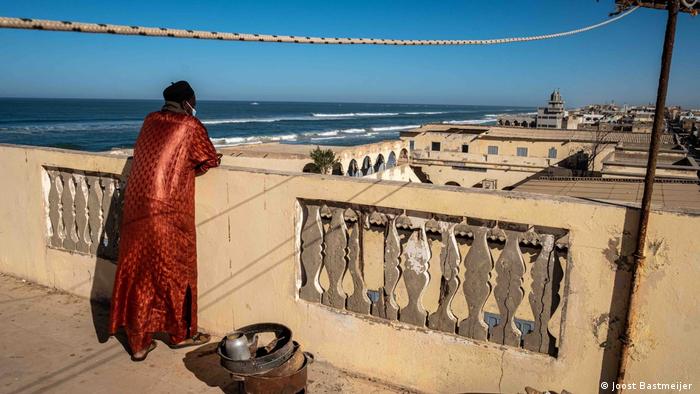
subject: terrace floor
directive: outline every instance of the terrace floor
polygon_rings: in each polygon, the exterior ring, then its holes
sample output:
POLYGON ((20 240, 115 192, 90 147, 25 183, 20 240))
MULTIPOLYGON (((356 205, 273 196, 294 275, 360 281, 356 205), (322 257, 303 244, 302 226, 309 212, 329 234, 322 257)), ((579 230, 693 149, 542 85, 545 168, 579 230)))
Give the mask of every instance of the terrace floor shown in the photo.
MULTIPOLYGON (((218 356, 210 350, 216 345, 208 344, 201 348, 170 350, 163 342, 141 363, 133 363, 119 340, 106 337, 104 330, 109 315, 106 307, 81 298, 0 274, 0 367, 0 392, 12 394, 25 393, 123 393, 127 392, 178 393, 231 392, 231 380, 227 372, 218 364, 218 356)), ((344 392, 349 393, 397 393, 405 391, 341 371, 319 360, 309 366, 308 393, 344 392)))

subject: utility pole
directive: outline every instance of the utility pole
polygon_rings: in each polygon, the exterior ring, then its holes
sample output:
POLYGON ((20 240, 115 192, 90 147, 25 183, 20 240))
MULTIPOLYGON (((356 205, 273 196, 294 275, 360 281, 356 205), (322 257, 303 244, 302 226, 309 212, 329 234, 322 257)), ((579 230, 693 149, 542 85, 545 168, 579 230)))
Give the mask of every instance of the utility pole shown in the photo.
POLYGON ((639 295, 639 289, 644 275, 646 259, 645 253, 648 224, 651 210, 651 202, 655 178, 657 159, 661 136, 664 131, 666 102, 678 13, 685 12, 696 16, 700 8, 700 2, 696 0, 616 0, 619 13, 632 6, 637 6, 655 9, 666 9, 668 14, 667 19, 656 102, 655 113, 644 183, 644 189, 640 212, 636 246, 632 268, 633 281, 630 290, 626 321, 617 379, 618 384, 624 383, 631 351, 635 345, 636 326, 639 322, 638 310, 640 302, 639 295))

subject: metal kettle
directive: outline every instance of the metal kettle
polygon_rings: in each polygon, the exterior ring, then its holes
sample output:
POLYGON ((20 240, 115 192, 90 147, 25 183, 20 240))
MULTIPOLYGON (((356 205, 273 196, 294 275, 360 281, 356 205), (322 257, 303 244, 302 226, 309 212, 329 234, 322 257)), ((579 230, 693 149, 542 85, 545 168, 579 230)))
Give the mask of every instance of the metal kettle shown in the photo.
POLYGON ((228 357, 233 360, 239 361, 250 360, 252 353, 251 349, 257 348, 257 335, 253 335, 250 339, 242 333, 235 332, 224 337, 224 348, 228 357))

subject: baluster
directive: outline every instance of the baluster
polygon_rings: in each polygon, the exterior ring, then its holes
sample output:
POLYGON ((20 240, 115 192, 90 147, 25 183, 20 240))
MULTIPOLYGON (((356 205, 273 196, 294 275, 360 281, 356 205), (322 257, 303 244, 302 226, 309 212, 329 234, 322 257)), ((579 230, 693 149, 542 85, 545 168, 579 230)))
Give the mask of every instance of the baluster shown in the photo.
POLYGON ((519 241, 520 233, 516 231, 505 230, 506 237, 506 241, 504 249, 496 263, 495 268, 498 275, 494 292, 501 317, 501 321, 493 329, 492 342, 519 347, 520 343, 521 331, 515 326, 515 314, 518 307, 524 297, 524 291, 522 287, 525 270, 524 261, 519 246, 519 241))
POLYGON ((555 265, 558 264, 554 251, 554 235, 545 234, 541 236, 541 244, 542 248, 536 260, 533 264, 531 274, 533 279, 532 290, 528 297, 534 318, 534 330, 526 335, 524 339, 524 347, 529 350, 545 353, 549 353, 550 347, 553 343, 555 338, 548 332, 548 324, 559 303, 559 295, 553 292, 553 287, 555 279, 555 265))
POLYGON ((441 233, 442 245, 440 258, 441 270, 442 274, 438 309, 428 317, 428 326, 433 329, 455 334, 457 319, 452 312, 451 308, 451 304, 459 285, 459 278, 458 278, 460 259, 458 247, 454 232, 455 225, 444 222, 439 222, 441 233))
POLYGON ((76 226, 75 209, 74 204, 75 188, 72 173, 68 172, 61 172, 61 176, 63 181, 63 191, 61 196, 61 200, 63 209, 63 222, 65 234, 65 238, 63 241, 63 248, 70 251, 75 251, 77 246, 78 239, 76 226))
POLYGON ((300 290, 300 298, 313 302, 321 302, 321 295, 323 290, 320 285, 319 279, 322 262, 323 229, 320 214, 320 207, 316 205, 302 205, 304 212, 305 221, 301 233, 301 262, 303 274, 303 284, 300 290))
POLYGON ((90 249, 90 237, 88 225, 88 220, 89 220, 87 203, 88 199, 88 186, 85 181, 85 175, 77 172, 74 174, 75 188, 75 197, 74 201, 76 210, 77 238, 78 238, 76 250, 80 252, 88 253, 90 249))
POLYGON ((483 318, 483 308, 491 292, 492 287, 490 282, 491 272, 494 266, 493 259, 490 249, 487 242, 488 229, 484 227, 475 227, 471 227, 474 238, 471 246, 467 254, 464 259, 464 266, 465 268, 463 289, 468 307, 468 317, 460 322, 459 327, 459 334, 471 338, 479 340, 487 340, 488 336, 488 326, 483 318))
POLYGON ((349 238, 348 247, 348 266, 353 282, 353 294, 347 298, 347 309, 359 313, 366 314, 370 314, 370 302, 364 280, 364 263, 361 256, 360 237, 362 229, 361 223, 362 221, 362 213, 358 209, 357 213, 349 209, 346 212, 346 218, 353 216, 357 219, 352 225, 352 231, 349 238))
POLYGON ((401 274, 400 267, 400 257, 401 249, 399 235, 396 226, 397 217, 391 217, 387 222, 384 253, 384 285, 380 294, 380 300, 372 306, 373 315, 377 315, 390 320, 397 320, 399 307, 396 301, 395 290, 401 274))
POLYGON ((401 309, 399 315, 399 320, 408 323, 422 327, 426 325, 427 312, 422 304, 422 297, 429 280, 429 275, 428 270, 431 254, 425 229, 425 224, 423 221, 418 229, 412 232, 404 248, 403 254, 405 267, 402 271, 405 285, 407 289, 409 301, 406 307, 401 309))
POLYGON ((120 218, 123 205, 122 203, 123 199, 123 194, 125 190, 125 184, 122 180, 113 178, 114 192, 112 195, 110 203, 110 214, 108 218, 109 222, 109 226, 108 227, 110 232, 109 243, 107 246, 107 254, 110 259, 117 260, 118 256, 119 233, 121 220, 120 218))
POLYGON ((49 210, 49 218, 51 225, 52 232, 50 240, 50 245, 56 247, 62 247, 65 234, 63 224, 63 217, 61 198, 63 191, 63 182, 59 172, 55 170, 47 170, 50 181, 48 200, 49 210))
POLYGON ((88 220, 90 239, 90 254, 95 255, 96 256, 102 234, 103 228, 102 200, 103 196, 102 188, 99 177, 90 175, 86 177, 89 185, 88 208, 88 212, 89 222, 88 220))
POLYGON ((344 216, 344 209, 340 208, 333 208, 331 222, 328 230, 325 235, 324 240, 325 243, 323 263, 326 268, 329 278, 329 288, 322 294, 322 304, 344 310, 347 296, 342 287, 342 283, 347 267, 347 260, 346 256, 347 246, 347 229, 344 216))
POLYGON ((114 232, 112 226, 114 222, 112 218, 115 213, 112 210, 112 201, 116 189, 115 180, 110 177, 102 177, 101 181, 103 192, 102 206, 103 216, 102 238, 100 241, 100 245, 98 249, 100 256, 108 259, 112 257, 109 252, 111 245, 113 241, 112 237, 114 232))

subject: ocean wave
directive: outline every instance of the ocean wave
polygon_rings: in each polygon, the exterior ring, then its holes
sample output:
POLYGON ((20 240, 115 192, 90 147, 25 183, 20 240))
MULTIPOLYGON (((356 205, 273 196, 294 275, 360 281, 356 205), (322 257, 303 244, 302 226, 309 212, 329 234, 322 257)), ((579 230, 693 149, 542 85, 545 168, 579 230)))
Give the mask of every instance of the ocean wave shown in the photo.
POLYGON ((303 134, 305 135, 315 135, 323 137, 334 136, 338 135, 339 131, 340 130, 331 130, 333 131, 317 132, 313 132, 303 134))
POLYGON ((397 116, 401 113, 391 112, 360 112, 358 113, 312 113, 310 116, 320 118, 334 118, 357 117, 374 117, 393 116, 397 116))
POLYGON ((444 121, 441 123, 446 124, 454 124, 458 125, 463 124, 483 124, 492 122, 496 121, 493 119, 474 119, 470 120, 458 120, 444 121))
POLYGON ((135 121, 121 121, 71 122, 36 124, 14 125, 6 125, 0 128, 3 133, 14 134, 28 134, 54 132, 84 131, 127 130, 139 131, 142 124, 142 120, 135 121))
POLYGON ((213 144, 218 147, 229 146, 241 145, 248 144, 257 144, 267 142, 292 141, 296 140, 298 136, 294 134, 289 134, 287 135, 259 136, 235 137, 210 138, 213 144))
POLYGON ((366 132, 366 129, 362 128, 349 128, 351 129, 346 129, 340 130, 341 133, 350 134, 355 134, 362 133, 366 132))
POLYGON ((234 124, 245 123, 268 123, 284 121, 307 120, 314 120, 310 117, 306 117, 301 116, 297 117, 282 117, 260 118, 241 118, 219 119, 204 119, 200 121, 206 125, 234 124))
POLYGON ((326 137, 316 137, 308 139, 311 141, 318 141, 331 140, 344 139, 348 137, 346 136, 330 136, 326 137))
POLYGON ((214 145, 219 147, 272 142, 297 141, 313 141, 336 140, 352 137, 352 138, 373 137, 379 135, 393 135, 397 131, 410 129, 420 127, 416 125, 399 125, 395 126, 390 126, 363 128, 354 128, 330 130, 313 131, 295 134, 277 135, 262 135, 216 138, 211 138, 214 145))
POLYGON ((373 131, 391 131, 406 130, 420 127, 420 125, 407 125, 403 126, 395 126, 375 127, 374 127, 369 128, 373 131))

